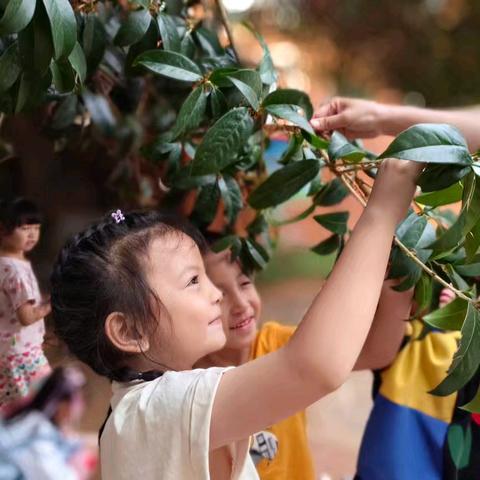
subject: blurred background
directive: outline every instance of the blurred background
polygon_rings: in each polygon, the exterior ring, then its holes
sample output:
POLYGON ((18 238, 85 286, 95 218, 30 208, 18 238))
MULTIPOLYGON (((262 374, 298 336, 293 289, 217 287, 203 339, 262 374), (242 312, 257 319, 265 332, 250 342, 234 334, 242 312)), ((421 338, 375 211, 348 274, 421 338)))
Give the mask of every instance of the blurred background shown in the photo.
MULTIPOLYGON (((244 63, 254 65, 262 55, 261 47, 241 22, 251 22, 267 41, 280 76, 279 85, 307 91, 316 106, 333 95, 359 96, 384 102, 433 107, 470 105, 478 102, 480 94, 477 82, 480 77, 480 2, 473 0, 353 0, 338 2, 323 0, 223 0, 231 22, 236 46, 244 63)), ((41 207, 46 217, 43 238, 32 259, 43 288, 47 292, 50 267, 59 248, 68 236, 110 209, 128 205, 112 178, 112 166, 116 160, 104 149, 95 148, 80 138, 67 149, 62 148, 46 134, 40 113, 37 118, 19 116, 11 121, 0 123, 0 194, 19 194, 33 198, 41 207)), ((266 271, 257 277, 264 300, 263 320, 275 319, 290 324, 297 324, 331 267, 333 258, 317 256, 308 249, 327 235, 312 219, 281 228, 278 250, 266 271)), ((338 391, 309 410, 310 434, 319 479, 341 479, 353 474, 361 434, 370 406, 371 373, 353 373, 351 380, 338 391)), ((88 380, 85 390, 87 409, 79 428, 94 435, 104 418, 109 398, 109 384, 87 371, 88 380)), ((299 196, 281 207, 280 215, 288 218, 303 210, 308 202, 299 196)), ((360 213, 360 207, 348 196, 335 210, 351 210, 351 227, 360 213)), ((48 354, 54 364, 64 361, 64 353, 53 341, 48 348, 48 354)), ((367 148, 380 152, 388 143, 388 137, 366 142, 367 148)))

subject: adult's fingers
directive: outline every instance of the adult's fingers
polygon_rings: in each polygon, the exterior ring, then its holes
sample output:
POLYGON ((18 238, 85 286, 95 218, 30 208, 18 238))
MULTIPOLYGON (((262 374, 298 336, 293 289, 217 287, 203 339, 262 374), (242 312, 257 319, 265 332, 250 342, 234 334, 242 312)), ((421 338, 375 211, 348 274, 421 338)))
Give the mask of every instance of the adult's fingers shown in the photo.
POLYGON ((338 130, 346 127, 346 119, 345 114, 342 113, 334 115, 321 117, 319 118, 314 118, 310 121, 314 129, 321 132, 326 131, 338 130))

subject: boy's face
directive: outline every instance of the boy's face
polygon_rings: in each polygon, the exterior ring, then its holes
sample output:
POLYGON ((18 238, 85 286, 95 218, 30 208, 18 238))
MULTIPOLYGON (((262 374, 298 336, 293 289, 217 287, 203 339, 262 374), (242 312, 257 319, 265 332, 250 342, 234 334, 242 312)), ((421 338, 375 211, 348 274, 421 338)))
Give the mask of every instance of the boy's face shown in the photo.
POLYGON ((256 336, 257 330, 257 323, 259 319, 261 310, 261 300, 252 279, 243 273, 238 262, 230 260, 230 250, 217 253, 207 253, 204 258, 207 274, 212 281, 223 293, 223 299, 221 305, 223 326, 227 340, 224 348, 235 349, 241 349, 250 348, 256 336))
POLYGON ((36 246, 39 240, 41 226, 38 224, 30 224, 17 227, 12 231, 6 234, 4 234, 0 229, 0 244, 2 248, 8 251, 28 253, 30 251, 36 246))

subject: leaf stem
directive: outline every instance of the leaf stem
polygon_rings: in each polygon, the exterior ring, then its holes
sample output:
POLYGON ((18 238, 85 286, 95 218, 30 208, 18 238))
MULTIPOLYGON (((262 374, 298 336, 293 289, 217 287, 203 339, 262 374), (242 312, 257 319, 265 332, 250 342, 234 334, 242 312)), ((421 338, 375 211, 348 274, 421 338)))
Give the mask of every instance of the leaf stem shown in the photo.
POLYGON ((224 27, 228 37, 229 43, 238 62, 240 61, 240 58, 234 42, 233 36, 225 8, 221 0, 214 0, 217 7, 221 21, 224 27))

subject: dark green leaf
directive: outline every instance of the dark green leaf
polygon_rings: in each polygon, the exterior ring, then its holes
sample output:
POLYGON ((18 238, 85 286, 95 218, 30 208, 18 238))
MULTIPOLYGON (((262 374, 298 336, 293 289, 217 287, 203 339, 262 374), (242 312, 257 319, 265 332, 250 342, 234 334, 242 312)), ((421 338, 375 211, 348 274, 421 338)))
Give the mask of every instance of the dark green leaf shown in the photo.
POLYGON ((107 135, 112 135, 116 126, 116 121, 109 104, 105 97, 101 95, 95 95, 85 89, 82 93, 82 97, 86 107, 90 114, 92 119, 92 122, 107 135))
POLYGON ((457 265, 455 266, 455 270, 461 275, 467 277, 475 277, 480 276, 480 263, 473 263, 475 264, 461 265, 457 265))
MULTIPOLYGON (((295 105, 301 108, 304 112, 306 119, 310 120, 313 114, 313 107, 307 94, 299 90, 291 89, 278 89, 268 95, 264 100, 262 104, 263 107, 272 106, 295 105)), ((305 129, 314 135, 313 131, 307 129, 305 129)))
POLYGON ((314 252, 322 256, 331 254, 339 250, 341 243, 341 237, 338 235, 332 235, 327 239, 323 241, 311 249, 314 252))
POLYGON ((121 26, 114 39, 115 44, 122 47, 129 46, 139 41, 145 34, 150 26, 151 16, 148 10, 144 9, 130 12, 125 22, 121 26))
POLYGON ((257 212, 257 215, 255 219, 248 225, 247 230, 250 235, 253 236, 259 235, 268 231, 269 227, 269 225, 265 218, 263 214, 257 212))
POLYGON ((36 6, 36 0, 11 0, 7 3, 5 11, 0 21, 0 34, 2 36, 19 32, 25 28, 29 24, 33 17, 36 6))
POLYGON ((333 213, 323 214, 314 216, 315 221, 333 233, 340 235, 343 235, 347 233, 347 224, 349 216, 349 212, 335 212, 333 213))
POLYGON ((228 235, 218 240, 210 247, 212 251, 218 253, 227 249, 236 246, 238 250, 241 246, 241 241, 238 236, 234 235, 228 235))
POLYGON ((63 57, 67 57, 74 48, 77 36, 77 26, 75 16, 72 8, 68 0, 43 0, 43 2, 49 18, 51 28, 55 57, 57 60, 63 57))
POLYGON ((332 135, 328 149, 328 153, 331 160, 336 160, 341 158, 355 163, 361 161, 365 156, 365 152, 349 142, 347 138, 340 133, 336 131, 332 135))
POLYGON ((6 49, 3 53, 0 58, 0 92, 3 92, 9 89, 15 82, 18 78, 20 74, 22 69, 20 64, 18 48, 18 44, 15 42, 6 49))
POLYGON ((445 189, 434 192, 426 193, 415 197, 415 201, 420 204, 425 205, 432 207, 436 207, 453 203, 460 201, 462 197, 463 188, 459 182, 458 182, 445 189))
POLYGON ((25 53, 27 62, 28 62, 27 69, 33 68, 34 71, 43 76, 50 66, 51 61, 54 54, 54 47, 49 18, 43 4, 40 1, 37 6, 37 10, 31 25, 33 30, 32 39, 32 44, 25 53))
POLYGON ((336 178, 327 184, 315 195, 314 200, 315 205, 326 206, 330 206, 335 205, 339 203, 349 194, 349 190, 347 188, 340 179, 336 178))
POLYGON ((190 131, 198 127, 204 118, 207 104, 207 94, 205 91, 203 86, 199 86, 192 91, 183 104, 179 112, 174 129, 174 138, 181 136, 190 131))
POLYGON ((211 57, 216 57, 221 55, 225 52, 220 43, 217 36, 214 32, 203 27, 195 29, 193 33, 201 47, 206 54, 211 57))
POLYGON ((466 141, 457 129, 449 125, 443 124, 419 124, 411 127, 398 135, 386 150, 378 158, 395 158, 430 163, 464 165, 472 165, 472 159, 468 151, 466 141))
POLYGON ((141 65, 156 74, 183 81, 194 82, 201 80, 202 76, 199 67, 193 61, 181 54, 175 52, 159 50, 150 50, 143 53, 134 61, 134 65, 141 65))
POLYGON ((478 251, 480 244, 480 220, 474 226, 466 235, 465 240, 465 248, 467 259, 467 261, 471 261, 478 251))
POLYGON ((303 159, 302 144, 303 146, 303 137, 299 134, 292 134, 290 138, 287 148, 283 153, 278 163, 285 165, 293 161, 298 161, 303 159))
POLYGON ((480 355, 478 355, 480 347, 480 315, 478 310, 469 302, 466 316, 461 331, 461 338, 459 348, 455 354, 447 376, 431 393, 440 396, 446 396, 451 394, 463 387, 473 376, 477 370, 480 364, 480 355))
POLYGON ((98 18, 96 14, 88 14, 85 18, 85 24, 82 36, 82 45, 85 55, 89 72, 94 71, 102 60, 104 56, 106 47, 106 34, 105 29, 102 23, 98 18))
POLYGON ((244 244, 250 258, 253 262, 256 269, 264 269, 267 264, 267 260, 264 256, 263 252, 258 248, 258 244, 248 239, 244 239, 244 244))
POLYGON ((446 264, 443 269, 450 279, 452 285, 456 288, 462 291, 467 291, 469 290, 469 286, 463 278, 462 278, 451 264, 446 264))
POLYGON ((79 82, 83 83, 86 77, 87 69, 86 59, 83 51, 79 43, 76 42, 75 46, 68 58, 71 65, 77 74, 79 82))
POLYGON ((194 56, 196 47, 191 32, 187 31, 181 41, 181 48, 180 50, 181 54, 187 57, 191 58, 194 56))
POLYGON ((246 107, 236 108, 231 110, 218 120, 208 131, 203 139, 202 143, 198 147, 192 163, 192 175, 203 175, 211 173, 217 173, 236 160, 238 154, 251 135, 254 123, 246 107))
POLYGON ((262 86, 261 79, 258 73, 252 70, 240 70, 227 77, 242 94, 255 111, 259 110, 260 104, 259 98, 261 94, 262 86))
POLYGON ((209 96, 210 100, 210 104, 213 118, 215 119, 220 117, 226 113, 228 106, 224 95, 219 89, 214 87, 211 91, 209 96))
POLYGON ((176 22, 172 16, 162 13, 160 13, 157 17, 158 26, 162 40, 162 43, 164 50, 179 52, 181 48, 181 40, 177 30, 176 22))
POLYGON ((214 219, 216 214, 220 197, 220 190, 216 178, 212 183, 202 186, 196 199, 195 206, 190 218, 193 223, 198 226, 203 227, 210 225, 214 219))
POLYGON ((419 313, 429 310, 431 306, 433 294, 433 281, 432 277, 424 272, 422 272, 421 276, 418 282, 415 287, 415 292, 414 296, 418 311, 419 313))
POLYGON ((57 62, 52 62, 51 66, 51 70, 55 87, 59 92, 64 93, 70 92, 74 89, 75 85, 75 72, 72 67, 68 60, 61 60, 57 62))
POLYGON ((305 210, 300 213, 292 218, 284 220, 272 220, 271 223, 274 226, 281 226, 298 222, 299 221, 303 220, 311 215, 315 210, 316 206, 312 204, 312 205, 305 210))
POLYGON ((464 405, 460 407, 462 409, 468 411, 472 413, 480 413, 480 387, 475 396, 471 401, 464 405))
POLYGON ((319 162, 316 160, 302 160, 302 161, 291 163, 276 171, 254 190, 248 198, 248 202, 253 208, 262 209, 274 206, 284 202, 290 198, 316 177, 319 171, 319 162))
POLYGON ((60 130, 69 127, 73 122, 75 118, 77 111, 78 99, 76 95, 70 95, 61 101, 57 107, 54 115, 51 122, 51 126, 53 129, 60 130))
POLYGON ((465 436, 463 426, 460 424, 451 424, 448 429, 447 438, 448 448, 452 461, 457 469, 459 470, 469 465, 471 452, 472 440, 472 434, 470 425, 467 426, 465 436))
POLYGON ((456 298, 444 307, 436 310, 429 314, 423 317, 423 320, 431 326, 443 330, 460 330, 462 326, 467 313, 467 301, 460 298, 456 298))
POLYGON ((224 205, 226 217, 229 225, 233 225, 237 217, 243 206, 243 200, 241 191, 236 179, 227 175, 219 178, 219 186, 224 205))
POLYGON ((470 166, 462 167, 464 166, 446 165, 437 165, 429 164, 418 178, 417 183, 421 188, 423 192, 433 192, 444 189, 460 180, 465 176, 472 171, 470 166))

